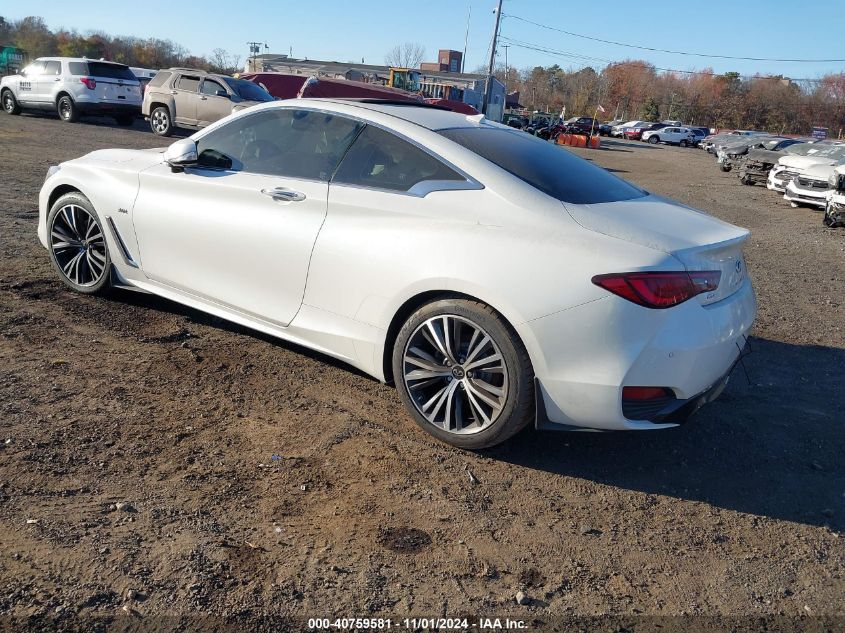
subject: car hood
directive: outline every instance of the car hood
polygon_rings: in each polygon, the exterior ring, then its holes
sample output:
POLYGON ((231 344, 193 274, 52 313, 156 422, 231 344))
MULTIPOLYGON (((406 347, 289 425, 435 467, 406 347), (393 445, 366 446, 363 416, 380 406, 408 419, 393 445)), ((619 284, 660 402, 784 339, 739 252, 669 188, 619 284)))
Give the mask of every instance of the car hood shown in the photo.
POLYGON ((703 212, 656 195, 650 195, 633 200, 585 205, 566 204, 566 209, 574 220, 583 227, 596 232, 668 253, 673 253, 710 244, 745 238, 749 235, 748 231, 718 219, 703 212))
POLYGON ((802 176, 815 180, 822 180, 827 181, 836 169, 834 165, 822 164, 817 164, 809 167, 803 171, 802 176))
POLYGON ((109 149, 99 150, 92 152, 74 160, 74 162, 94 162, 101 163, 118 164, 128 169, 136 169, 140 170, 162 162, 164 153, 167 148, 153 148, 151 149, 136 150, 130 149, 109 149))
POLYGON ((821 156, 810 155, 806 156, 790 155, 785 155, 779 159, 778 164, 783 166, 801 170, 805 170, 814 165, 831 165, 837 163, 838 159, 821 156))
POLYGON ((748 156, 748 160, 776 164, 781 157, 785 156, 784 151, 777 151, 767 150, 760 148, 749 150, 748 156))

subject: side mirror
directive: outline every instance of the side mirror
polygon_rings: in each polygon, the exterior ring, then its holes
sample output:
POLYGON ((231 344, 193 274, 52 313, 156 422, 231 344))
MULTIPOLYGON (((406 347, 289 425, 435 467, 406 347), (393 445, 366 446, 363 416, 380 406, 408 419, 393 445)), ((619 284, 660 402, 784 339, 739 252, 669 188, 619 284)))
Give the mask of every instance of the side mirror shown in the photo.
POLYGON ((197 164, 198 160, 197 147, 196 143, 191 139, 182 139, 170 145, 164 153, 164 160, 171 168, 173 172, 183 171, 185 167, 197 164))

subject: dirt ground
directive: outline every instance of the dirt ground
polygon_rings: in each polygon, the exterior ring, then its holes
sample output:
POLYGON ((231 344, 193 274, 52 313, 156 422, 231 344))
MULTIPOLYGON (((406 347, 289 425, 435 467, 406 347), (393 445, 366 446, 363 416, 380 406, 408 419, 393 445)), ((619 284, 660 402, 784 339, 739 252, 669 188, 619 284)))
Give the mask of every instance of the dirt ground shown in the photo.
POLYGON ((141 623, 203 628, 212 624, 304 631, 306 618, 507 617, 522 619, 531 630, 565 630, 583 616, 613 614, 630 631, 674 621, 669 616, 724 616, 734 623, 764 616, 809 626, 815 616, 838 616, 845 627, 845 281, 845 230, 824 229, 818 212, 793 208, 763 187, 745 187, 700 150, 617 142, 577 152, 647 188, 752 230, 746 254, 760 305, 749 356, 721 398, 683 428, 651 433, 523 433, 508 444, 478 455, 441 445, 412 424, 393 390, 324 357, 156 298, 125 292, 106 300, 72 294, 60 283, 36 237, 37 195, 48 166, 105 147, 151 148, 164 144, 139 123, 131 130, 92 121, 71 125, 46 116, 0 117, 0 615, 62 628, 141 623), (516 604, 516 592, 525 593, 527 605, 516 604))

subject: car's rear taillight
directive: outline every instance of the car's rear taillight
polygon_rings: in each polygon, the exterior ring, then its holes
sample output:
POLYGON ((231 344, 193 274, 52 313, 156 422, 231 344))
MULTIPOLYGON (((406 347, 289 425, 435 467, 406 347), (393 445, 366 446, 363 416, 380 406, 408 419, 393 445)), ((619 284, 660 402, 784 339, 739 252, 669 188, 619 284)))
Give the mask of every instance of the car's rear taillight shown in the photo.
POLYGON ((721 275, 721 271, 704 271, 648 272, 617 273, 598 275, 592 278, 593 283, 623 298, 645 307, 657 309, 673 307, 703 292, 710 292, 718 288, 721 275))
POLYGON ((96 79, 89 77, 81 77, 80 80, 90 91, 96 88, 96 79))

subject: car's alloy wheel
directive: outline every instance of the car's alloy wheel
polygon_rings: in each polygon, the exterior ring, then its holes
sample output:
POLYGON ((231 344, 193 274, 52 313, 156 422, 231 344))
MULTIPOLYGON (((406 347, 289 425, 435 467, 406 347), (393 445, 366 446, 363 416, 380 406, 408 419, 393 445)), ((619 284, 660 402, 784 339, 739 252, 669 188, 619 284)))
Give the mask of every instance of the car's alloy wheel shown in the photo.
POLYGON ((70 122, 76 122, 78 119, 78 113, 75 105, 70 97, 66 96, 62 96, 59 100, 57 106, 58 114, 63 121, 70 122))
POLYGON ((429 433, 450 444, 472 450, 486 448, 504 441, 526 426, 534 417, 534 375, 527 352, 517 334, 495 310, 480 302, 459 298, 446 298, 422 306, 408 318, 398 333, 393 349, 392 370, 400 397, 419 425, 429 433))
POLYGON ((3 108, 6 113, 14 115, 19 113, 20 109, 11 91, 6 89, 3 93, 2 103, 3 101, 3 108))
POLYGON ((508 374, 500 348, 482 327, 468 319, 452 315, 440 315, 429 319, 417 327, 405 347, 403 374, 404 384, 417 410, 432 424, 450 433, 463 434, 479 432, 494 422, 501 413, 508 394, 508 374))
POLYGON ((50 227, 50 249, 54 262, 66 281, 74 288, 94 288, 102 285, 104 277, 109 274, 109 259, 102 229, 95 217, 80 204, 69 201, 53 212, 50 227))
POLYGON ((153 111, 150 119, 151 127, 154 133, 161 136, 169 136, 172 132, 172 128, 169 113, 164 107, 158 107, 153 111))

